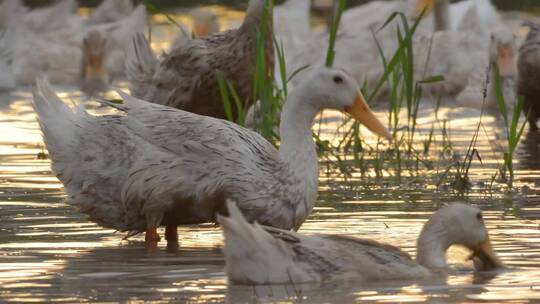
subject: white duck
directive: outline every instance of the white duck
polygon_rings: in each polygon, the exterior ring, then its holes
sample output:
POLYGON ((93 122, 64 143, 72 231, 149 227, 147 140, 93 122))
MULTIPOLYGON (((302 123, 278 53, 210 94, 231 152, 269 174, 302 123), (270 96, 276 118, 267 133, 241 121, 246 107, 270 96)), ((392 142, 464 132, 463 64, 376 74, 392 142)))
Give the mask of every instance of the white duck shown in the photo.
POLYGON ((107 42, 105 51, 106 57, 105 65, 110 75, 116 77, 124 75, 126 56, 127 51, 132 42, 133 37, 138 33, 144 33, 147 22, 147 14, 145 6, 140 3, 132 12, 129 16, 118 21, 110 23, 92 26, 87 27, 86 31, 96 30, 101 32, 107 42))
POLYGON ((488 31, 498 26, 502 23, 502 19, 490 0, 469 0, 461 1, 456 3, 450 4, 450 0, 418 0, 417 5, 417 10, 416 14, 418 15, 421 10, 427 7, 427 15, 426 20, 429 20, 435 30, 471 30, 464 25, 467 13, 471 8, 476 9, 478 16, 477 22, 482 26, 484 30, 488 31), (434 13, 429 15, 432 9, 434 13))
POLYGON ((92 12, 86 21, 86 23, 90 25, 106 23, 114 22, 119 21, 130 15, 133 12, 134 8, 131 0, 103 0, 92 12))
MULTIPOLYGON (((119 21, 101 25, 84 26, 76 26, 75 22, 63 21, 66 29, 35 32, 34 25, 26 21, 28 15, 33 13, 33 10, 27 13, 16 5, 7 6, 10 12, 4 21, 6 25, 4 36, 0 37, 0 48, 3 53, 10 54, 10 60, 2 60, 7 64, 7 68, 15 79, 17 84, 32 84, 39 75, 46 75, 53 83, 75 83, 79 81, 81 74, 81 62, 83 62, 83 41, 87 34, 93 31, 99 31, 106 41, 105 50, 105 66, 109 75, 116 76, 123 75, 125 55, 125 50, 131 41, 131 37, 136 33, 144 32, 146 21, 146 11, 144 6, 140 5, 130 16, 119 21)), ((75 20, 69 16, 56 16, 66 10, 65 5, 54 10, 44 9, 44 12, 39 12, 38 17, 43 15, 65 20, 75 20)), ((36 17, 35 23, 38 24, 41 19, 36 17)), ((60 20, 54 24, 61 24, 60 20)), ((63 1, 59 4, 70 2, 63 1)))
POLYGON ((80 73, 80 66, 82 58, 80 46, 72 45, 59 42, 49 38, 48 33, 36 33, 29 29, 28 25, 20 15, 13 14, 8 16, 7 27, 4 36, 0 38, 0 43, 2 51, 10 56, 8 63, 9 67, 17 84, 30 84, 34 82, 37 75, 44 74, 48 76, 53 82, 62 83, 74 83, 79 79, 80 73))
POLYGON ((317 198, 318 160, 311 129, 316 114, 323 109, 330 108, 347 112, 374 132, 387 138, 392 137, 375 117, 364 100, 355 81, 343 71, 318 67, 289 96, 282 113, 280 126, 281 140, 279 151, 257 133, 230 122, 136 99, 120 92, 125 103, 119 105, 110 103, 124 115, 91 116, 82 109, 72 110, 56 96, 46 81, 38 81, 33 103, 52 162, 52 169, 63 183, 70 202, 89 215, 90 219, 106 227, 135 234, 146 230, 146 241, 152 244, 159 240, 155 227, 166 225, 166 239, 176 241, 176 225, 214 221, 216 211, 222 209, 226 197, 235 200, 248 218, 271 226, 297 230, 310 213, 317 198))
POLYGON ((489 44, 489 62, 485 69, 479 69, 470 76, 467 82, 467 86, 457 95, 456 100, 458 105, 466 107, 482 108, 484 99, 484 90, 487 89, 486 102, 485 107, 490 110, 497 110, 496 91, 496 83, 497 71, 499 74, 504 99, 510 107, 516 100, 517 66, 515 62, 516 46, 515 42, 516 38, 511 31, 502 28, 492 34, 489 44), (489 74, 485 73, 489 65, 489 74))
POLYGON ((230 281, 241 284, 294 284, 355 277, 367 282, 379 280, 400 280, 428 278, 446 272, 448 268, 445 254, 450 245, 462 245, 472 250, 476 266, 483 270, 504 266, 494 252, 490 243, 489 236, 479 209, 471 206, 458 203, 445 206, 435 212, 424 226, 417 240, 417 252, 416 261, 398 248, 388 244, 383 244, 376 241, 336 235, 304 235, 289 231, 248 223, 234 203, 228 201, 229 218, 218 214, 217 219, 223 230, 225 240, 224 251, 226 264, 225 269, 230 281))

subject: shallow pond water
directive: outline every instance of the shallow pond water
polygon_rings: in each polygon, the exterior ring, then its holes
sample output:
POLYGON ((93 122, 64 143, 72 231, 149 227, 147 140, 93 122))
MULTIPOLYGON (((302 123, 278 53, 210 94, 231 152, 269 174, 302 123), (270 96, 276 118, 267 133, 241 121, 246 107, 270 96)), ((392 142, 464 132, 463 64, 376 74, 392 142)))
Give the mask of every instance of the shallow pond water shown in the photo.
MULTIPOLYGON (((158 249, 146 249, 141 235, 126 241, 121 233, 102 228, 86 220, 84 215, 62 201, 64 196, 60 182, 50 173, 49 160, 37 157, 44 152, 39 129, 30 105, 31 95, 29 88, 22 88, 12 92, 0 94, 0 302, 89 302, 142 301, 203 303, 286 302, 325 303, 373 302, 382 303, 434 301, 438 303, 461 302, 540 302, 540 134, 525 134, 517 153, 515 191, 506 194, 503 184, 487 187, 501 162, 497 150, 502 132, 497 117, 484 116, 483 121, 486 132, 479 137, 477 147, 482 157, 482 163, 474 162, 470 173, 473 187, 467 195, 461 196, 447 187, 437 187, 423 175, 403 176, 398 182, 392 174, 367 177, 352 176, 346 180, 337 175, 321 173, 319 198, 314 212, 300 229, 302 233, 333 233, 373 239, 399 246, 414 256, 416 236, 431 213, 444 203, 461 200, 476 204, 483 209, 494 247, 509 269, 502 271, 476 274, 471 271, 466 250, 452 247, 448 255, 455 270, 449 276, 427 281, 384 282, 367 284, 352 280, 290 286, 240 286, 229 284, 223 271, 222 240, 220 229, 212 225, 179 227, 180 248, 176 250, 161 242, 158 249)), ((452 144, 457 151, 464 153, 477 126, 480 111, 457 108, 450 102, 441 108, 438 115, 449 119, 452 144)), ((435 118, 431 108, 421 110, 419 132, 427 132, 435 118)), ((80 97, 73 87, 57 87, 62 93, 61 98, 80 97)), ((242 16, 221 8, 232 24, 242 16)), ((330 131, 337 122, 329 118, 323 131, 330 131)), ((168 28, 156 27, 161 36, 167 36, 168 28)), ((154 46, 159 48, 161 43, 157 40, 154 46)), ((385 117, 381 106, 380 117, 385 117)))

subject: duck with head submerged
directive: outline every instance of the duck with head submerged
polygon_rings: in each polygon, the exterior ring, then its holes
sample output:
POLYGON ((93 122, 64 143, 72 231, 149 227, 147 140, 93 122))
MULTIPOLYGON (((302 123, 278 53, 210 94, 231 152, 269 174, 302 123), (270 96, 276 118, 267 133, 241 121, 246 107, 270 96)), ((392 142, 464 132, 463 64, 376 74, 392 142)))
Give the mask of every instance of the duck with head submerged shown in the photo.
POLYGON ((417 240, 417 256, 415 261, 406 253, 391 245, 379 243, 375 241, 335 235, 313 235, 309 236, 289 231, 248 223, 234 202, 228 201, 227 206, 230 217, 219 215, 217 219, 223 230, 225 240, 224 251, 227 275, 230 281, 241 284, 294 284, 355 277, 367 282, 382 280, 397 280, 420 279, 443 274, 449 271, 446 259, 446 251, 452 245, 463 245, 472 251, 471 258, 479 270, 487 270, 504 267, 492 248, 480 209, 465 204, 455 203, 443 207, 433 214, 423 228, 417 240))
POLYGON ((224 208, 225 199, 233 199, 249 220, 284 229, 298 229, 311 212, 316 200, 319 169, 316 149, 312 136, 312 124, 317 113, 324 109, 334 109, 346 112, 377 134, 391 140, 391 135, 370 110, 354 79, 343 71, 320 67, 306 73, 305 79, 289 96, 282 112, 280 126, 281 142, 278 150, 257 133, 230 122, 140 100, 119 92, 124 100, 123 104, 107 103, 121 111, 123 115, 92 116, 81 108, 74 112, 56 96, 46 81, 38 81, 33 103, 52 162, 52 169, 63 184, 68 196, 68 201, 89 215, 90 219, 106 227, 135 234, 146 231, 146 241, 154 245, 159 239, 155 228, 165 224, 167 240, 177 242, 176 225, 214 222, 216 213, 224 208))
MULTIPOLYGON (((235 88, 240 100, 246 103, 247 107, 253 104, 254 75, 256 58, 255 44, 260 29, 265 31, 265 59, 267 72, 272 73, 274 66, 274 55, 272 9, 272 1, 266 0, 250 0, 244 21, 239 28, 201 38, 192 39, 173 50, 159 61, 153 53, 148 43, 142 34, 137 35, 133 40, 132 46, 128 51, 128 59, 126 63, 126 74, 131 83, 131 92, 135 97, 199 114, 221 118, 226 118, 226 113, 223 105, 216 74, 217 70, 222 72, 225 78, 230 81, 235 88), (262 24, 266 17, 266 25, 262 24)), ((236 119, 235 107, 233 113, 236 119)))

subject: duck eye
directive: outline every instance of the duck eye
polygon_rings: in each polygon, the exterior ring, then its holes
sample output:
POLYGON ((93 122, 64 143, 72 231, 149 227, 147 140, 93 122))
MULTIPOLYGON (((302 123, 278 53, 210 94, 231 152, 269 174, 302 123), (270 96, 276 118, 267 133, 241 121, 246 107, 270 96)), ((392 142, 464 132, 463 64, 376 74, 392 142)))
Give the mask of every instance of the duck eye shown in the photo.
POLYGON ((343 82, 343 78, 341 76, 337 75, 333 77, 333 81, 338 84, 342 83, 343 82))
POLYGON ((482 221, 483 220, 482 213, 480 212, 476 214, 476 218, 480 221, 482 221))

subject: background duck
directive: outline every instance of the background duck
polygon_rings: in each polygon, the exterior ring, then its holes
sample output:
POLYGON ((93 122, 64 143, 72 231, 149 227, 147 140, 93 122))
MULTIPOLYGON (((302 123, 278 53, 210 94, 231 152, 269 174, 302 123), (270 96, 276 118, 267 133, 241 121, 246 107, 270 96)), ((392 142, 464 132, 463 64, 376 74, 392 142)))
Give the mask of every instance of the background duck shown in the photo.
POLYGON ((445 30, 470 30, 466 26, 464 27, 466 16, 469 10, 473 7, 477 12, 477 22, 486 30, 488 30, 498 26, 502 23, 502 19, 497 11, 497 10, 490 0, 466 0, 450 4, 450 0, 421 0, 417 1, 416 16, 425 8, 427 8, 427 13, 424 22, 436 31, 445 30))
POLYGON ((457 203, 441 207, 425 224, 418 238, 416 261, 398 248, 391 245, 379 243, 375 241, 335 235, 318 235, 308 236, 280 229, 263 227, 258 224, 249 224, 234 203, 229 201, 227 205, 230 217, 218 216, 218 221, 222 227, 225 240, 224 253, 226 262, 225 269, 230 281, 241 284, 294 284, 352 277, 359 278, 366 282, 372 282, 376 280, 402 280, 428 278, 447 271, 446 252, 451 245, 461 245, 470 249, 476 265, 483 270, 504 266, 493 250, 489 238, 480 210, 468 205, 457 203))
MULTIPOLYGON (((224 75, 233 85, 241 100, 246 102, 246 106, 250 106, 253 102, 253 75, 255 63, 255 52, 254 48, 257 35, 256 28, 260 27, 264 14, 266 0, 250 0, 244 21, 239 28, 201 38, 193 39, 180 48, 174 49, 157 64, 158 60, 142 37, 133 40, 133 47, 129 49, 126 64, 126 73, 131 83, 131 89, 134 96, 157 103, 162 104, 200 114, 222 118, 226 115, 216 77, 216 71, 221 71, 224 75)), ((272 73, 274 65, 274 51, 271 8, 266 31, 265 56, 268 73, 272 73)))
POLYGON ((87 24, 91 25, 115 22, 119 21, 127 17, 133 13, 134 7, 131 0, 103 0, 92 12, 86 21, 87 24))
POLYGON ((279 151, 259 134, 227 121, 200 115, 136 99, 122 93, 123 105, 109 104, 123 111, 124 115, 92 116, 81 108, 73 111, 56 96, 46 81, 40 80, 34 93, 34 106, 52 162, 52 168, 64 186, 68 196, 68 201, 77 206, 95 222, 120 231, 131 231, 130 235, 145 231, 147 243, 156 243, 159 239, 155 229, 160 225, 167 225, 166 239, 176 241, 176 225, 214 221, 215 212, 222 209, 225 197, 234 199, 249 219, 284 229, 297 229, 311 212, 317 196, 318 161, 311 128, 316 114, 324 108, 346 111, 374 132, 389 139, 391 135, 375 117, 364 100, 355 81, 342 71, 322 68, 316 70, 296 89, 290 94, 282 113, 280 128, 281 140, 279 151))
POLYGON ((537 122, 540 117, 540 32, 540 23, 526 22, 526 24, 530 29, 525 41, 519 50, 518 65, 518 94, 524 97, 524 106, 523 110, 528 119, 530 130, 534 131, 538 130, 537 122))
POLYGON ((107 74, 116 77, 122 77, 124 70, 125 51, 134 33, 144 32, 146 24, 146 10, 144 6, 140 5, 127 17, 118 21, 105 24, 85 25, 80 17, 72 13, 74 1, 60 1, 52 7, 35 10, 28 10, 18 1, 5 1, 1 7, 10 13, 3 17, 3 33, 0 37, 0 56, 6 67, 4 74, 10 73, 15 80, 16 84, 23 85, 32 84, 39 75, 46 75, 51 82, 66 84, 78 83, 81 79, 81 70, 88 70, 92 68, 81 64, 88 64, 89 60, 83 60, 83 50, 89 50, 83 41, 90 32, 98 32, 106 41, 104 53, 104 63, 103 67, 107 74), (47 22, 52 18, 55 22, 47 22))
POLYGON ((484 102, 484 90, 487 88, 486 102, 484 106, 491 111, 498 111, 498 107, 496 97, 496 78, 498 73, 500 78, 504 99, 508 104, 508 106, 512 106, 516 100, 517 68, 515 61, 516 47, 516 38, 513 33, 504 29, 493 32, 490 40, 488 73, 479 69, 470 76, 468 80, 467 85, 456 97, 456 101, 458 105, 466 107, 481 108, 484 102))
POLYGON ((93 96, 97 93, 102 92, 108 89, 109 79, 108 71, 105 66, 106 56, 105 52, 106 46, 106 41, 100 32, 96 31, 90 31, 83 42, 83 60, 81 74, 81 90, 89 96, 93 96))

